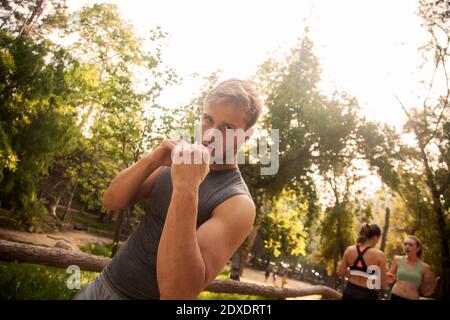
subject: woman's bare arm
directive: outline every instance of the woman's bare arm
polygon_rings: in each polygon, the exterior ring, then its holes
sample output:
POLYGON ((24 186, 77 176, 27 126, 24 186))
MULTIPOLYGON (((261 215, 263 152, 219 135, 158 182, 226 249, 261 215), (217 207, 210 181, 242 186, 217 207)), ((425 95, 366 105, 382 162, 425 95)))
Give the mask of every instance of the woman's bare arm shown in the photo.
POLYGON ((338 270, 337 272, 339 276, 343 277, 347 277, 350 275, 349 272, 349 266, 347 261, 348 251, 349 253, 349 248, 347 248, 343 255, 342 259, 339 265, 338 270))
POLYGON ((439 280, 439 276, 437 279, 434 274, 431 270, 428 264, 422 263, 422 267, 423 273, 422 282, 421 286, 420 291, 424 296, 429 296, 434 292, 435 288, 436 287, 439 280))

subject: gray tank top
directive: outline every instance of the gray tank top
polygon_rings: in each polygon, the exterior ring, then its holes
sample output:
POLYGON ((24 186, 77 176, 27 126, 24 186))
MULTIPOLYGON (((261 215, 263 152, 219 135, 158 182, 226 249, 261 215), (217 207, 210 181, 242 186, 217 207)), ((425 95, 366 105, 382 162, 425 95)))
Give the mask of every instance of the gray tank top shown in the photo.
MULTIPOLYGON (((130 299, 159 299, 159 291, 156 273, 156 263, 157 251, 172 193, 172 185, 170 167, 166 167, 161 172, 154 186, 143 217, 136 229, 118 251, 112 260, 102 272, 103 277, 122 297, 130 299)), ((232 196, 241 194, 251 196, 239 170, 236 168, 222 171, 210 171, 200 186, 198 207, 197 228, 210 218, 213 209, 232 196)))

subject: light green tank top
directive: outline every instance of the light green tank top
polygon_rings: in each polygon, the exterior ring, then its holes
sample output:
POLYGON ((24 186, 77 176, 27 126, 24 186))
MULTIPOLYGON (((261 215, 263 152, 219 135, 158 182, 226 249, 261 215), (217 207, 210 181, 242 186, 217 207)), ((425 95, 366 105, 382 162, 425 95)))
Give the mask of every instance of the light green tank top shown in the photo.
POLYGON ((413 268, 407 268, 405 265, 405 257, 402 257, 399 262, 399 265, 397 269, 397 280, 405 281, 410 283, 414 285, 419 289, 421 285, 422 279, 422 274, 421 265, 420 261, 417 261, 415 267, 413 268))

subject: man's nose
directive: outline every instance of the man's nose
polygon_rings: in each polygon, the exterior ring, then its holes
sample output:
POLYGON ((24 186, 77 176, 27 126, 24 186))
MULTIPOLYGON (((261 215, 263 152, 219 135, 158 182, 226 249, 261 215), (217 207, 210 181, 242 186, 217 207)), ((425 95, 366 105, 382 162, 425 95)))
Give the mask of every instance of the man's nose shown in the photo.
POLYGON ((204 131, 206 132, 203 132, 202 141, 205 142, 210 143, 214 141, 215 141, 217 132, 218 129, 214 128, 209 128, 204 131))

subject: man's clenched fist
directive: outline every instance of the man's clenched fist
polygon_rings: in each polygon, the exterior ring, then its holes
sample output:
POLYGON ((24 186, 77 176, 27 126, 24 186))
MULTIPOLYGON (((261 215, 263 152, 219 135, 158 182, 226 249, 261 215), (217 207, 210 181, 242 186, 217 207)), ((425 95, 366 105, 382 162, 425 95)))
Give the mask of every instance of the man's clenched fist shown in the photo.
POLYGON ((171 170, 172 182, 174 189, 180 187, 198 187, 207 175, 209 171, 210 155, 208 149, 204 146, 200 144, 196 144, 180 143, 175 146, 172 151, 172 163, 171 170))

